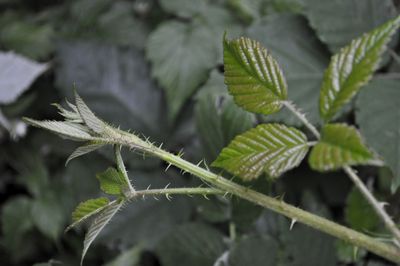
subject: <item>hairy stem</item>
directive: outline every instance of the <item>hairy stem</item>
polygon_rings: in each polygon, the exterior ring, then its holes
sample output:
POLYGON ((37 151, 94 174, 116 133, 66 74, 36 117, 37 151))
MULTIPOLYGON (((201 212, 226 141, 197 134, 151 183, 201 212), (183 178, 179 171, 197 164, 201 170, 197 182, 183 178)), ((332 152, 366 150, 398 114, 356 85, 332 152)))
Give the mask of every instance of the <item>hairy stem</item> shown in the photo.
POLYGON ((168 200, 170 195, 201 195, 205 196, 210 195, 222 195, 227 194, 227 193, 221 190, 213 188, 164 188, 160 189, 156 189, 140 190, 136 191, 128 197, 128 201, 129 200, 139 197, 152 196, 157 196, 161 195, 166 196, 168 200))
MULTIPOLYGON (((400 247, 400 232, 396 225, 389 215, 388 215, 383 206, 373 195, 368 189, 364 183, 362 182, 360 178, 352 168, 348 166, 342 168, 352 181, 357 188, 368 202, 373 208, 378 216, 384 224, 387 229, 393 234, 395 243, 400 247)), ((284 106, 291 111, 294 115, 300 119, 303 123, 313 134, 317 139, 320 139, 320 134, 318 130, 311 124, 303 113, 291 102, 285 100, 284 106)))
POLYGON ((316 229, 343 240, 361 248, 368 250, 389 260, 400 263, 400 253, 398 249, 391 245, 380 242, 371 237, 313 214, 286 203, 282 200, 276 199, 230 181, 197 165, 191 163, 183 159, 179 156, 170 153, 154 146, 141 140, 137 143, 138 137, 128 133, 119 131, 117 136, 114 142, 131 148, 140 150, 151 154, 177 167, 182 170, 198 177, 206 183, 211 185, 221 191, 226 192, 264 207, 316 229))

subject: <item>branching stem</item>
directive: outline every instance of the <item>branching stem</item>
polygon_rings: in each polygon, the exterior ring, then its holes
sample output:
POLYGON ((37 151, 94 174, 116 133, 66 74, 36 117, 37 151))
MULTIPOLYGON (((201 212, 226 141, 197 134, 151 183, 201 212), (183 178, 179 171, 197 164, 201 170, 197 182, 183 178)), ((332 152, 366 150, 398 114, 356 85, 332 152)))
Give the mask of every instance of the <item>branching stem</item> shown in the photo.
MULTIPOLYGON (((373 208, 384 224, 387 229, 392 233, 395 240, 394 242, 400 247, 400 232, 395 223, 387 213, 384 208, 368 189, 364 183, 362 182, 360 178, 352 168, 348 166, 342 168, 352 181, 357 188, 362 194, 368 202, 373 208)), ((291 102, 285 101, 283 104, 297 117, 301 120, 306 127, 312 132, 317 139, 320 139, 320 134, 318 130, 311 124, 303 113, 291 102)))

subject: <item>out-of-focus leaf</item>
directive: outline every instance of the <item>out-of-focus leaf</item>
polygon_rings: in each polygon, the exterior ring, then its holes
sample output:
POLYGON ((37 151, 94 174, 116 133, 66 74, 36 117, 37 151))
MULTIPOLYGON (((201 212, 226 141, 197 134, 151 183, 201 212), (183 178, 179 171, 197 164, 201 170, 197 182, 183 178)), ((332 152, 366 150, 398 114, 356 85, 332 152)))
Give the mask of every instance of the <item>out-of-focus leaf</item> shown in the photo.
POLYGON ((327 124, 322 129, 321 139, 313 148, 309 157, 309 163, 312 168, 319 171, 335 170, 345 166, 364 164, 373 159, 373 155, 366 146, 365 146, 361 137, 357 130, 353 127, 345 124, 327 124))
POLYGON ((184 23, 175 21, 171 21, 162 24, 150 35, 147 47, 147 56, 152 63, 152 73, 166 92, 169 111, 168 114, 170 121, 174 120, 184 103, 195 91, 198 87, 207 77, 209 70, 217 63, 217 50, 212 41, 206 41, 213 38, 213 34, 209 28, 197 23, 184 23))
POLYGON ((113 46, 101 45, 89 42, 64 42, 57 51, 59 63, 59 67, 56 71, 57 83, 65 94, 72 95, 71 85, 75 84, 87 104, 98 116, 106 121, 110 121, 124 128, 129 128, 153 139, 160 139, 159 135, 165 133, 165 121, 162 117, 162 105, 161 93, 149 77, 148 68, 143 56, 138 50, 131 48, 127 49, 117 48, 113 46))
POLYGON ((133 246, 135 247, 129 249, 125 251, 110 262, 109 262, 104 266, 140 266, 140 259, 143 248, 140 246, 133 246))
POLYGON ((41 64, 24 57, 11 52, 5 53, 0 51, 0 104, 9 104, 13 102, 25 91, 26 91, 35 80, 38 77, 45 72, 48 68, 48 64, 41 64))
POLYGON ((251 236, 242 238, 234 244, 229 253, 229 265, 234 266, 242 266, 246 265, 259 266, 267 266, 278 265, 279 249, 279 243, 272 238, 266 235, 261 235, 257 236, 251 236))
POLYGON ((99 180, 101 189, 106 193, 112 195, 123 195, 125 190, 128 189, 128 185, 126 180, 123 174, 118 171, 114 168, 110 167, 105 171, 96 175, 97 179, 99 180))
POLYGON ((63 230, 65 223, 66 218, 64 214, 65 212, 62 205, 60 201, 55 194, 50 191, 44 191, 40 196, 33 201, 31 212, 33 222, 38 229, 45 235, 55 241, 63 230))
POLYGON ((272 177, 276 177, 289 170, 299 165, 306 154, 308 150, 307 138, 302 132, 294 128, 279 124, 263 124, 240 135, 236 136, 232 142, 227 147, 223 149, 218 158, 213 162, 212 166, 220 167, 235 175, 245 180, 250 180, 259 177, 264 171, 272 177))
POLYGON ((364 33, 371 30, 394 16, 396 12, 396 8, 391 0, 365 0, 361 1, 355 0, 334 0, 330 1, 308 0, 303 0, 304 4, 305 12, 309 20, 311 25, 316 31, 320 39, 327 44, 330 50, 335 53, 341 48, 352 40, 364 33))
POLYGON ((227 84, 229 92, 233 97, 236 103, 244 109, 251 112, 265 114, 269 114, 274 113, 280 110, 282 101, 286 100, 287 96, 287 88, 286 81, 279 65, 271 55, 259 42, 246 38, 241 38, 228 41, 226 38, 223 42, 224 48, 224 69, 225 83, 227 84))
POLYGON ((189 1, 191 2, 184 0, 161 0, 160 3, 161 7, 166 11, 177 15, 181 17, 188 18, 192 17, 197 14, 208 11, 207 10, 209 0, 201 0, 189 1))
MULTIPOLYGON (((328 64, 329 56, 308 25, 306 20, 299 16, 288 14, 282 15, 271 15, 258 21, 248 29, 247 35, 261 42, 279 63, 285 75, 288 85, 288 98, 304 111, 311 122, 316 124, 319 120, 318 109, 318 96, 323 75, 323 70, 328 64)), ((284 109, 278 113, 270 115, 266 118, 275 121, 283 121, 288 124, 299 125, 299 120, 288 111, 284 109)))
POLYGON ((222 234, 215 229, 204 224, 186 224, 179 227, 162 239, 156 248, 156 252, 161 261, 162 265, 169 266, 185 266, 189 265, 196 266, 212 265, 221 254, 225 251, 225 247, 222 234))
POLYGON ((345 263, 353 263, 360 262, 360 260, 368 253, 363 249, 359 249, 359 248, 340 240, 337 240, 336 244, 338 260, 345 263))
POLYGON ((394 176, 392 180, 392 187, 394 192, 400 186, 400 141, 400 133, 398 125, 400 124, 400 114, 399 110, 400 102, 399 80, 379 79, 375 79, 361 91, 356 103, 357 108, 356 115, 356 120, 360 127, 360 130, 366 141, 376 152, 382 156, 387 164, 393 172, 394 176))
POLYGON ((104 146, 104 144, 100 143, 93 142, 89 142, 89 143, 79 147, 68 157, 65 164, 67 165, 71 160, 76 158, 94 151, 104 146))
POLYGON ((333 56, 327 70, 326 70, 321 90, 319 103, 320 107, 320 116, 327 122, 331 120, 344 104, 348 102, 354 97, 361 87, 367 83, 371 78, 374 71, 378 68, 382 55, 386 48, 387 44, 400 25, 400 16, 395 19, 387 22, 384 24, 365 34, 361 37, 353 40, 349 45, 341 49, 337 54, 333 56))

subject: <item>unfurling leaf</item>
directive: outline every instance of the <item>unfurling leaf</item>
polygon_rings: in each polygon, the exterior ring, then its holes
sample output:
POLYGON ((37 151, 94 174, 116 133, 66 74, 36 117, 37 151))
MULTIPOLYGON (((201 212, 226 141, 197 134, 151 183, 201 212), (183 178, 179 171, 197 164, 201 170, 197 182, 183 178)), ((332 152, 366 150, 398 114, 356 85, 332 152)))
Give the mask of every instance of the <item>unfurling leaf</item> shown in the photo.
POLYGON ((118 171, 114 168, 110 167, 105 172, 97 174, 96 176, 97 178, 100 182, 100 186, 103 191, 108 194, 113 195, 123 195, 124 191, 128 189, 128 185, 126 180, 123 174, 118 171))
POLYGON ((108 205, 103 209, 92 223, 89 228, 87 233, 86 233, 84 242, 84 246, 81 259, 81 264, 82 266, 83 260, 91 244, 106 225, 112 218, 120 208, 123 204, 125 202, 118 202, 116 201, 108 205))
POLYGON ((75 209, 72 214, 72 219, 73 223, 67 227, 65 231, 69 231, 69 230, 85 221, 89 218, 98 213, 102 210, 108 205, 110 204, 109 200, 105 197, 101 197, 101 198, 94 199, 90 199, 84 202, 81 202, 75 209))
POLYGON ((341 49, 338 54, 333 56, 329 66, 325 73, 320 96, 320 115, 326 121, 330 121, 343 105, 350 101, 354 95, 358 92, 360 88, 370 80, 374 71, 378 68, 382 55, 391 37, 400 25, 400 15, 396 18, 391 20, 370 32, 365 34, 361 37, 352 41, 349 45, 341 49))
POLYGON ((90 142, 88 144, 78 147, 68 158, 66 161, 65 165, 67 165, 71 160, 86 154, 94 151, 104 146, 104 143, 90 142))
POLYGON ((328 124, 323 127, 320 141, 312 149, 309 159, 309 163, 312 168, 319 171, 335 170, 345 166, 367 163, 369 160, 373 159, 373 155, 364 144, 359 133, 354 127, 343 124, 328 124))
POLYGON ((265 171, 269 175, 275 177, 299 165, 306 154, 308 150, 307 138, 302 132, 292 127, 288 127, 284 125, 276 124, 262 124, 236 137, 227 147, 223 149, 219 156, 211 165, 223 168, 229 172, 240 177, 244 180, 251 180, 256 178, 265 171))
POLYGON ((269 114, 279 111, 282 105, 281 102, 287 99, 287 85, 281 69, 278 64, 267 51, 259 42, 246 38, 241 38, 229 41, 224 38, 224 54, 225 82, 228 86, 229 91, 237 104, 246 110, 254 113, 269 114))
POLYGON ((81 117, 84 122, 90 129, 99 134, 103 133, 106 127, 106 125, 103 121, 96 117, 79 95, 78 95, 76 91, 75 92, 75 101, 77 109, 81 117))

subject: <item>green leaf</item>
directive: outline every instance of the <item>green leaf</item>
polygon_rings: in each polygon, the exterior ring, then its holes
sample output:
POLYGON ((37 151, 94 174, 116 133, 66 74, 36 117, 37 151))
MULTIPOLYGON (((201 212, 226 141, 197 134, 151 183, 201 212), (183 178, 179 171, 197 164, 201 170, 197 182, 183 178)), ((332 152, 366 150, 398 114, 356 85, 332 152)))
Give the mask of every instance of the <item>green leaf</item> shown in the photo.
POLYGON ((363 232, 374 232, 379 225, 379 218, 376 214, 375 210, 371 206, 366 200, 364 196, 360 193, 358 189, 353 188, 353 189, 348 196, 347 200, 347 204, 345 210, 345 218, 347 223, 354 229, 363 232))
POLYGON ((117 212, 120 209, 124 202, 118 202, 116 201, 111 204, 106 206, 99 214, 92 223, 89 228, 88 231, 85 236, 83 250, 81 258, 81 265, 83 265, 83 260, 90 246, 97 236, 110 221, 117 212))
POLYGON ((206 12, 208 8, 208 0, 198 0, 191 2, 189 2, 185 0, 161 0, 160 3, 161 7, 166 11, 177 15, 178 16, 186 18, 191 18, 195 15, 197 15, 202 12, 206 12))
POLYGON ((396 8, 392 0, 365 0, 361 1, 355 0, 334 0, 330 1, 310 0, 303 0, 305 7, 305 13, 312 27, 315 29, 318 36, 327 45, 331 52, 336 53, 345 45, 362 34, 375 28, 394 16, 396 13, 396 8))
POLYGON ((225 250, 225 245, 223 240, 223 236, 220 232, 213 228, 204 224, 186 224, 177 228, 169 234, 164 237, 157 246, 155 252, 159 257, 162 265, 169 266, 185 266, 189 265, 196 266, 213 265, 216 260, 225 250))
POLYGON ((48 120, 40 121, 28 118, 24 118, 24 121, 33 126, 40 128, 46 129, 64 138, 73 140, 78 141, 84 141, 99 140, 95 137, 92 137, 88 131, 88 129, 80 125, 74 123, 57 121, 50 121, 48 120))
POLYGON ((392 187, 394 191, 400 186, 400 133, 399 129, 400 121, 400 93, 398 80, 382 79, 374 79, 360 94, 356 102, 356 120, 362 134, 365 138, 367 142, 378 154, 382 156, 385 162, 390 168, 395 176, 392 180, 392 187))
MULTIPOLYGON (((320 122, 318 107, 318 97, 323 76, 323 71, 327 66, 329 62, 329 55, 316 37, 314 32, 309 26, 307 21, 301 16, 290 14, 280 14, 267 16, 253 23, 246 33, 249 37, 258 39, 271 53, 279 63, 285 75, 288 85, 288 99, 292 101, 307 114, 308 119, 315 124, 320 122)), ((298 119, 291 112, 284 108, 280 112, 270 115, 265 118, 268 122, 274 121, 283 122, 290 125, 302 126, 298 119)))
POLYGON ((340 109, 341 107, 352 99, 362 86, 366 84, 371 78, 374 71, 378 68, 381 57, 391 37, 396 31, 400 24, 400 16, 395 19, 387 22, 370 32, 365 34, 361 37, 354 40, 347 46, 343 48, 335 55, 332 58, 328 68, 325 73, 320 96, 320 115, 326 122, 331 120, 340 109))
POLYGON ((103 191, 108 194, 113 195, 124 195, 125 190, 128 189, 128 185, 126 180, 123 174, 119 172, 114 168, 110 167, 105 172, 97 174, 96 176, 100 183, 100 186, 103 191))
POLYGON ((15 101, 23 92, 27 90, 36 79, 48 69, 49 65, 47 64, 38 63, 29 59, 14 53, 10 52, 6 53, 0 51, 0 104, 9 104, 15 101))
POLYGON ((110 203, 108 199, 104 197, 99 198, 95 199, 90 199, 84 202, 81 202, 75 209, 72 214, 72 218, 73 222, 65 231, 67 231, 76 226, 87 220, 89 218, 103 210, 110 203))
POLYGON ((236 137, 227 147, 223 149, 219 156, 211 165, 223 168, 229 172, 240 177, 244 180, 249 180, 257 178, 264 172, 273 177, 276 177, 289 170, 299 165, 306 154, 308 150, 307 138, 302 132, 292 127, 288 127, 284 125, 276 124, 263 124, 236 137))
POLYGON ((67 159, 65 165, 67 165, 71 160, 76 158, 94 151, 104 146, 104 143, 90 142, 88 144, 78 147, 67 159))
POLYGON ((86 104, 83 100, 78 94, 75 89, 74 93, 75 95, 75 103, 78 111, 81 116, 81 117, 84 122, 90 129, 99 134, 101 134, 105 131, 106 125, 106 124, 97 117, 95 115, 86 104))
POLYGON ((345 166, 364 164, 373 159, 373 155, 364 144, 360 135, 354 127, 343 124, 327 124, 322 129, 321 139, 313 148, 309 157, 309 163, 312 169, 320 171, 335 170, 345 166))
POLYGON ((217 63, 217 57, 218 51, 213 42, 207 40, 213 39, 213 32, 208 28, 195 22, 189 23, 184 23, 175 21, 171 21, 161 24, 151 35, 148 42, 146 54, 152 65, 152 74, 166 91, 167 100, 169 111, 168 115, 170 120, 174 120, 186 100, 192 95, 202 82, 206 79, 210 69, 217 63))
POLYGON ((223 43, 224 47, 224 68, 225 82, 228 86, 228 90, 233 97, 236 103, 247 111, 264 114, 270 114, 279 111, 282 105, 281 102, 287 99, 287 87, 285 79, 281 70, 278 64, 267 51, 259 42, 246 38, 242 38, 231 40, 224 39, 223 43))
POLYGON ((123 253, 119 255, 114 259, 103 266, 140 266, 141 262, 141 255, 143 251, 143 248, 139 245, 135 245, 135 246, 127 250, 123 251, 123 253))

